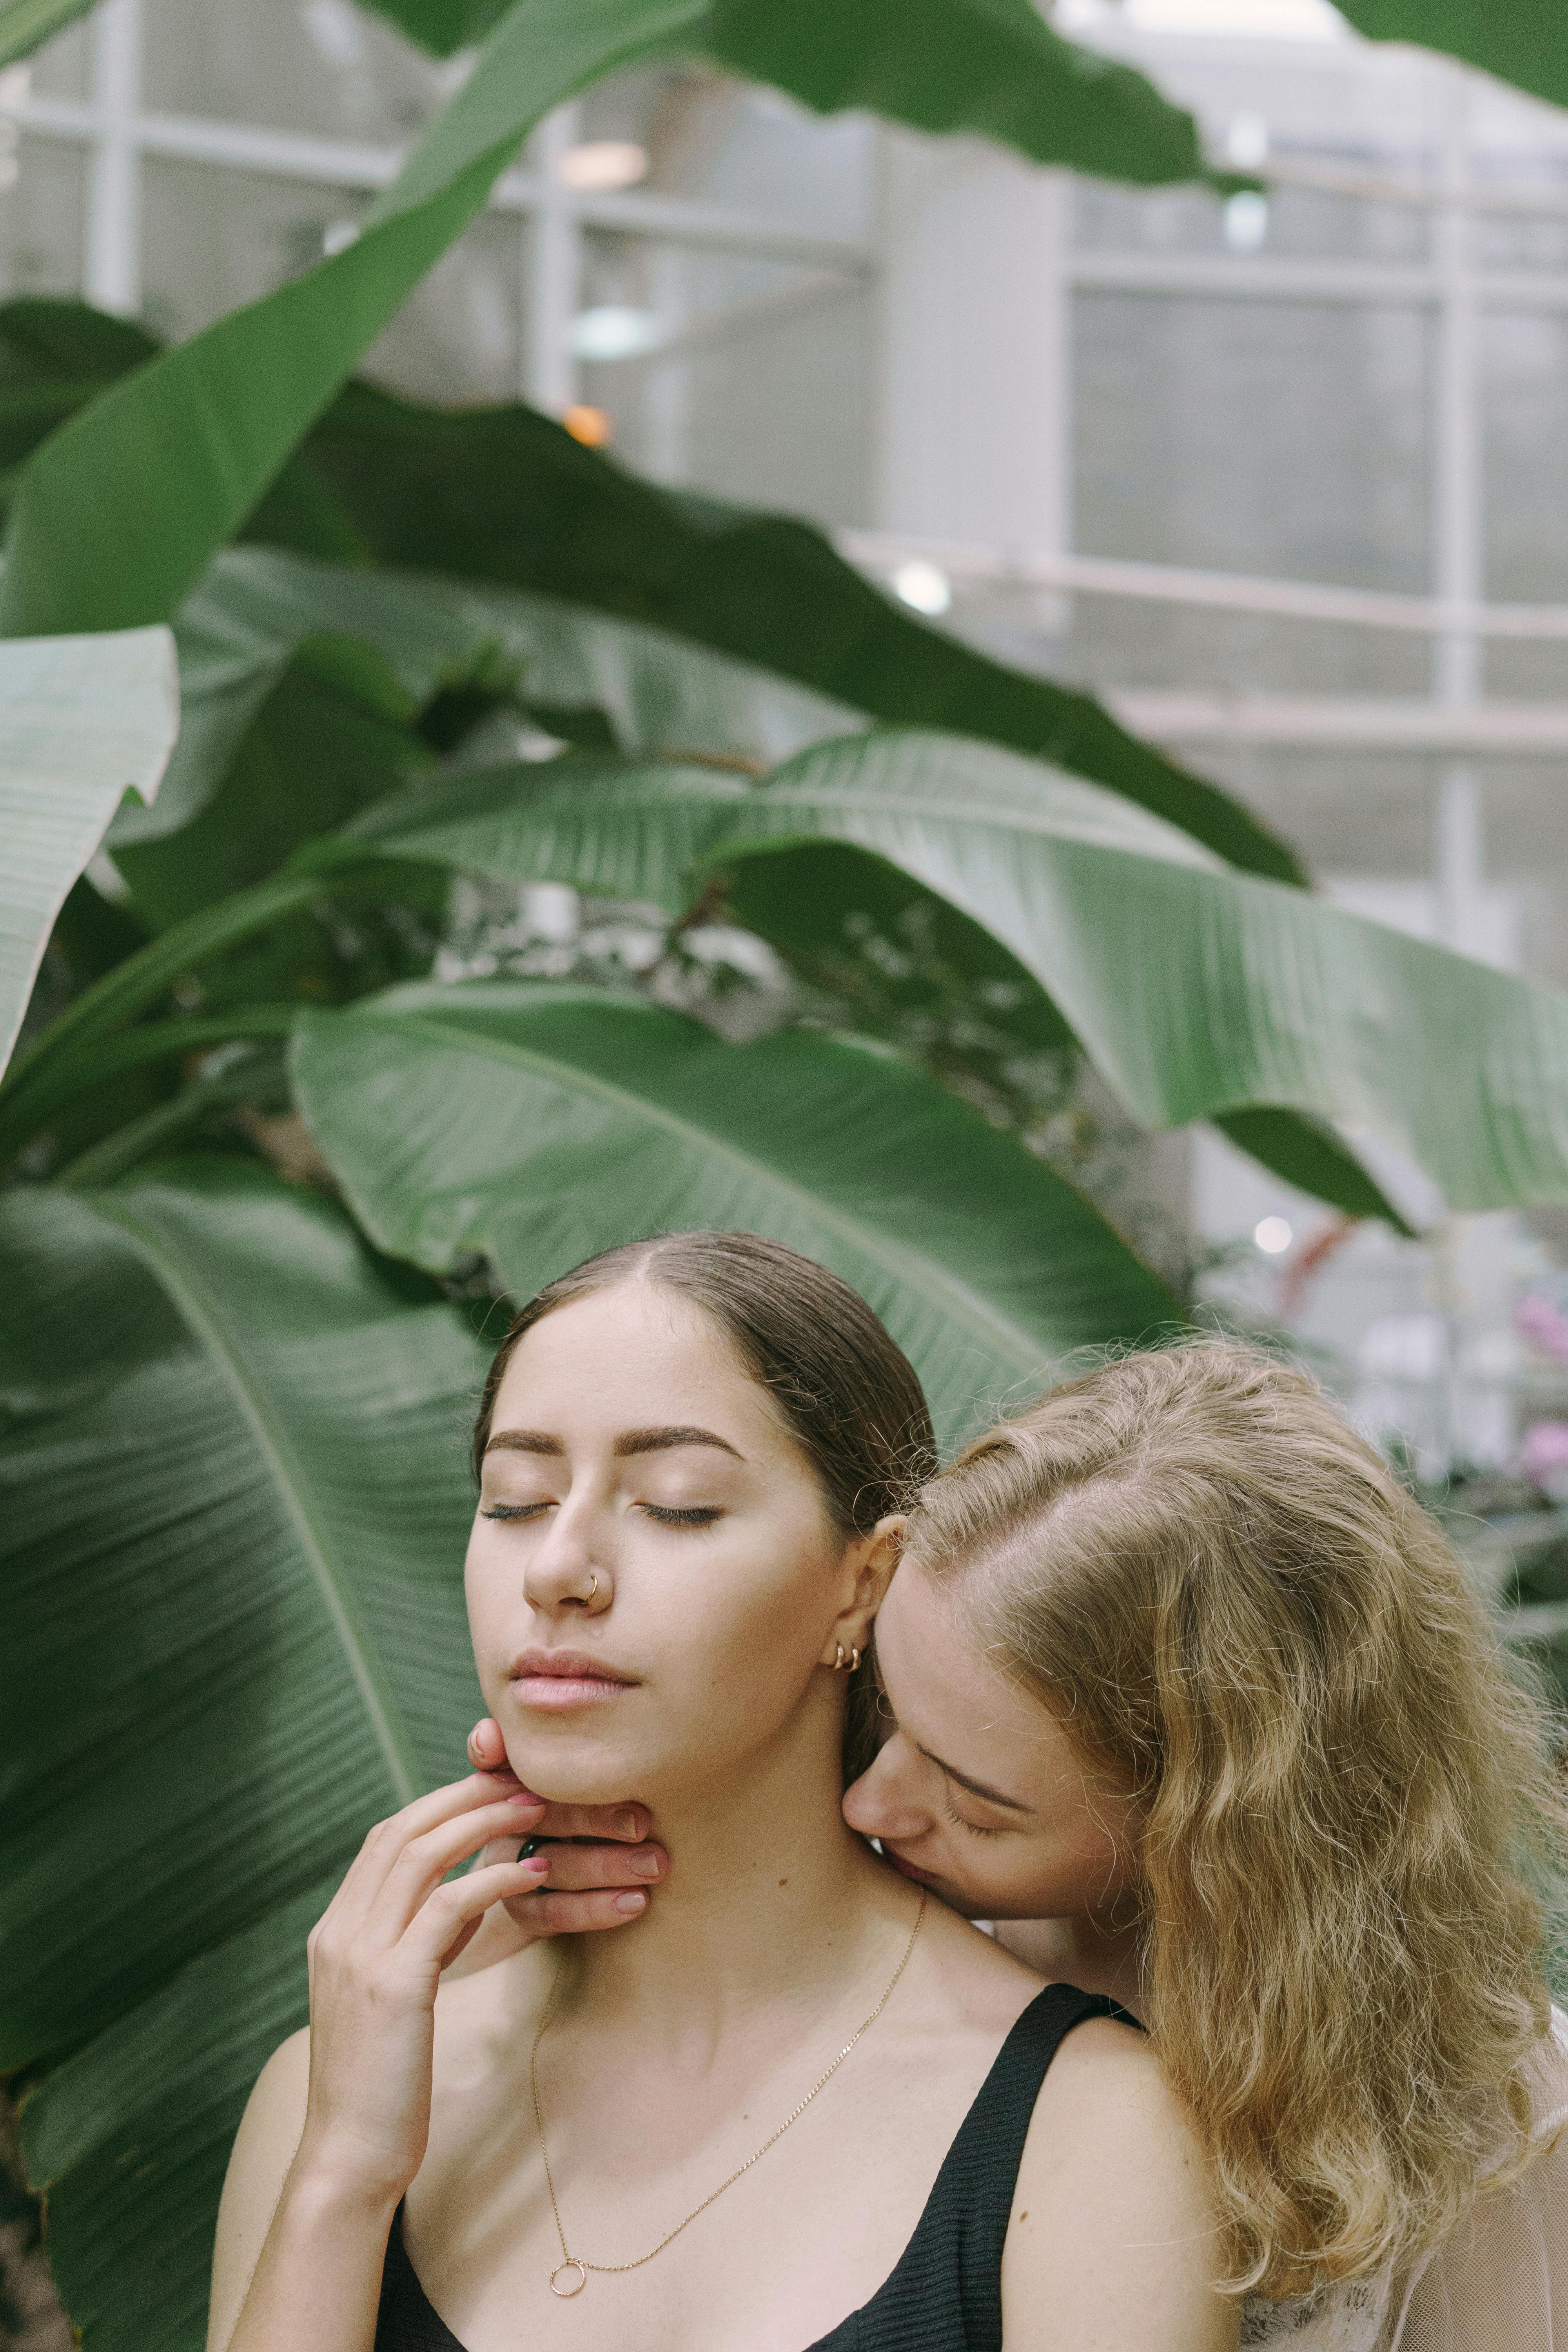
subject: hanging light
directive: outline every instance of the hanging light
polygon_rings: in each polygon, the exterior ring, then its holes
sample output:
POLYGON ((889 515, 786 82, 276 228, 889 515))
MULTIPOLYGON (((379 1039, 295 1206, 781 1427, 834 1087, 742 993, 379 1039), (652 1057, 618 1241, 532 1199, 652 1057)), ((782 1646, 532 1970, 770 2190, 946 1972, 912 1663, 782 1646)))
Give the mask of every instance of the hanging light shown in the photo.
POLYGON ((1280 1255, 1289 1248, 1293 1236, 1292 1227, 1287 1220, 1277 1214, 1264 1217, 1255 1227, 1253 1238, 1258 1248, 1266 1255, 1280 1255))
POLYGON ((900 563, 891 574, 891 584, 897 596, 907 604, 928 616, 938 616, 950 609, 952 601, 951 584, 946 573, 936 565, 923 559, 913 558, 900 563))
POLYGON ((612 193, 638 184, 647 173, 649 160, 647 149, 634 141, 602 140, 581 142, 568 149, 554 161, 554 174, 562 184, 575 191, 586 193, 612 193))
POLYGON ((598 406, 581 403, 570 404, 563 413, 561 422, 569 435, 584 446, 596 448, 605 446, 613 437, 613 419, 608 412, 598 406))
POLYGON ((577 357, 590 361, 611 362, 637 356, 652 349, 663 339, 659 324, 652 310, 629 305, 611 303, 595 306, 577 314, 572 325, 572 349, 577 357))

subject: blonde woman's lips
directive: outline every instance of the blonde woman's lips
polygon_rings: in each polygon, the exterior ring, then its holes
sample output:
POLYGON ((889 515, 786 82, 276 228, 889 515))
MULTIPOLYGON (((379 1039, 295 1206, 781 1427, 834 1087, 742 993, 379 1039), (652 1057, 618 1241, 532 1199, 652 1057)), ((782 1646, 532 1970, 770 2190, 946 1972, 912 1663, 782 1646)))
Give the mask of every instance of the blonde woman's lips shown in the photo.
POLYGON ((923 1886, 935 1887, 938 1884, 936 1877, 907 1861, 884 1842, 883 1851, 887 1858, 900 1874, 923 1886))
POLYGON ((636 1678, 593 1653, 538 1648, 522 1653, 508 1672, 510 1692, 520 1705, 541 1711, 565 1712, 610 1701, 637 1687, 636 1678))

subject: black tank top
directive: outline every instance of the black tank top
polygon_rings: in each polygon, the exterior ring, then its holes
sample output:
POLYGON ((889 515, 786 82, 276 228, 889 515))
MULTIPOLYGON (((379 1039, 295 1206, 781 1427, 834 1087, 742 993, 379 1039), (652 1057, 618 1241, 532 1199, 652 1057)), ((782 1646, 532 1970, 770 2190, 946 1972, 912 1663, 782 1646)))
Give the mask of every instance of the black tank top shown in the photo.
MULTIPOLYGON (((1016 2181, 1036 2101, 1047 2069, 1064 2036, 1084 2020, 1105 2016, 1137 2023, 1110 1999, 1054 1983, 1042 1990, 1016 2021, 946 2156, 910 2242, 893 2271, 869 2300, 809 2348, 809 2352, 999 2352, 1003 2342, 1001 2263, 1016 2181)), ((404 2245, 401 2207, 390 2231, 374 2352, 466 2352, 426 2299, 404 2245)))

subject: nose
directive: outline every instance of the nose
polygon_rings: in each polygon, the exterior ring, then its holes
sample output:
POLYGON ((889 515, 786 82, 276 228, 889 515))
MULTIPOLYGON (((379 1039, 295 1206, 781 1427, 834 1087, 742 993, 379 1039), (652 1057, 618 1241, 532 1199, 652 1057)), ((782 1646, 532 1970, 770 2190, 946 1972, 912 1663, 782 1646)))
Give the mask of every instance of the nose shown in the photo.
POLYGON ((546 1614, 595 1616, 610 1606, 614 1587, 607 1552, 599 1539, 592 1506, 586 1497, 578 1505, 570 1498, 559 1506, 552 1517, 545 1539, 531 1554, 524 1576, 524 1594, 530 1605, 546 1614))
POLYGON ((919 1797, 912 1767, 915 1761, 901 1733, 888 1739, 868 1769, 845 1793, 842 1809, 847 1823, 862 1835, 901 1843, 921 1838, 934 1826, 930 1808, 919 1797))

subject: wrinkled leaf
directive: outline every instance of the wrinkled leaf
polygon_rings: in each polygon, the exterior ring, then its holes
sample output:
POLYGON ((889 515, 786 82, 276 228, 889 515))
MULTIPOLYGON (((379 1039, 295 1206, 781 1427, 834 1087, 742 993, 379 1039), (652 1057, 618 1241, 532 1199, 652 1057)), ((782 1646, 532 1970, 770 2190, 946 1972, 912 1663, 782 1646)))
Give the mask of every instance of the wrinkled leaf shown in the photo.
POLYGON ((916 1364, 940 1428, 950 1436, 1006 1392, 1040 1385, 1061 1357, 1080 1345, 1151 1334, 1178 1318, 1176 1302, 1082 1197, 1015 1142, 896 1056, 872 1046, 794 1032, 734 1047, 683 1015, 589 989, 496 983, 398 989, 338 1013, 302 1013, 292 1061, 299 1105, 360 1216, 382 1245, 434 1270, 483 1248, 519 1296, 600 1248, 636 1234, 707 1225, 760 1230, 827 1263, 868 1298, 916 1364))
POLYGON ((10 1055, 51 928, 72 886, 96 850, 117 805, 129 788, 153 800, 179 723, 174 647, 166 629, 152 627, 105 636, 27 639, 0 646, 0 1069, 10 1055))
POLYGON ((925 623, 868 583, 812 525, 706 499, 694 499, 638 480, 600 453, 585 449, 552 421, 521 406, 443 414, 353 385, 310 437, 307 455, 353 530, 384 563, 501 582, 649 622, 798 682, 815 693, 888 723, 941 728, 1005 744, 1100 782, 1186 831, 1237 866, 1287 880, 1305 879, 1292 851, 1236 800, 1127 734, 1091 697, 1007 668, 925 623))
POLYGON ((577 710, 603 712, 625 751, 692 750, 772 763, 823 735, 854 725, 856 711, 749 664, 687 644, 666 631, 500 586, 331 564, 253 545, 223 552, 175 618, 184 716, 181 735, 156 809, 122 811, 110 837, 111 851, 156 839, 187 825, 212 799, 249 726, 303 646, 316 664, 357 652, 363 667, 348 685, 392 720, 411 721, 439 692, 474 685, 514 698, 550 719, 577 710))
POLYGON ((1187 836, 1095 787, 959 738, 888 731, 817 745, 760 782, 679 764, 638 766, 585 758, 469 779, 427 808, 395 803, 356 822, 354 833, 382 852, 444 857, 483 873, 554 878, 680 910, 710 873, 726 870, 750 851, 837 839, 887 859, 985 928, 1026 966, 1136 1121, 1155 1128, 1266 1106, 1366 1128, 1417 1161, 1458 1210, 1568 1201, 1568 998, 1279 886, 1225 869, 1187 836))
POLYGON ((1559 105, 1568 104, 1568 23, 1557 0, 1335 0, 1341 14, 1362 33, 1375 39, 1415 43, 1449 54, 1559 105))
POLYGON ((295 445, 426 271, 484 205, 491 184, 535 120, 578 88, 675 35, 700 13, 697 0, 517 0, 489 42, 475 74, 425 134, 396 181, 377 201, 357 242, 275 292, 239 309, 124 378, 52 436, 28 462, 11 509, 0 623, 6 634, 122 626, 169 615, 255 504, 295 445))

